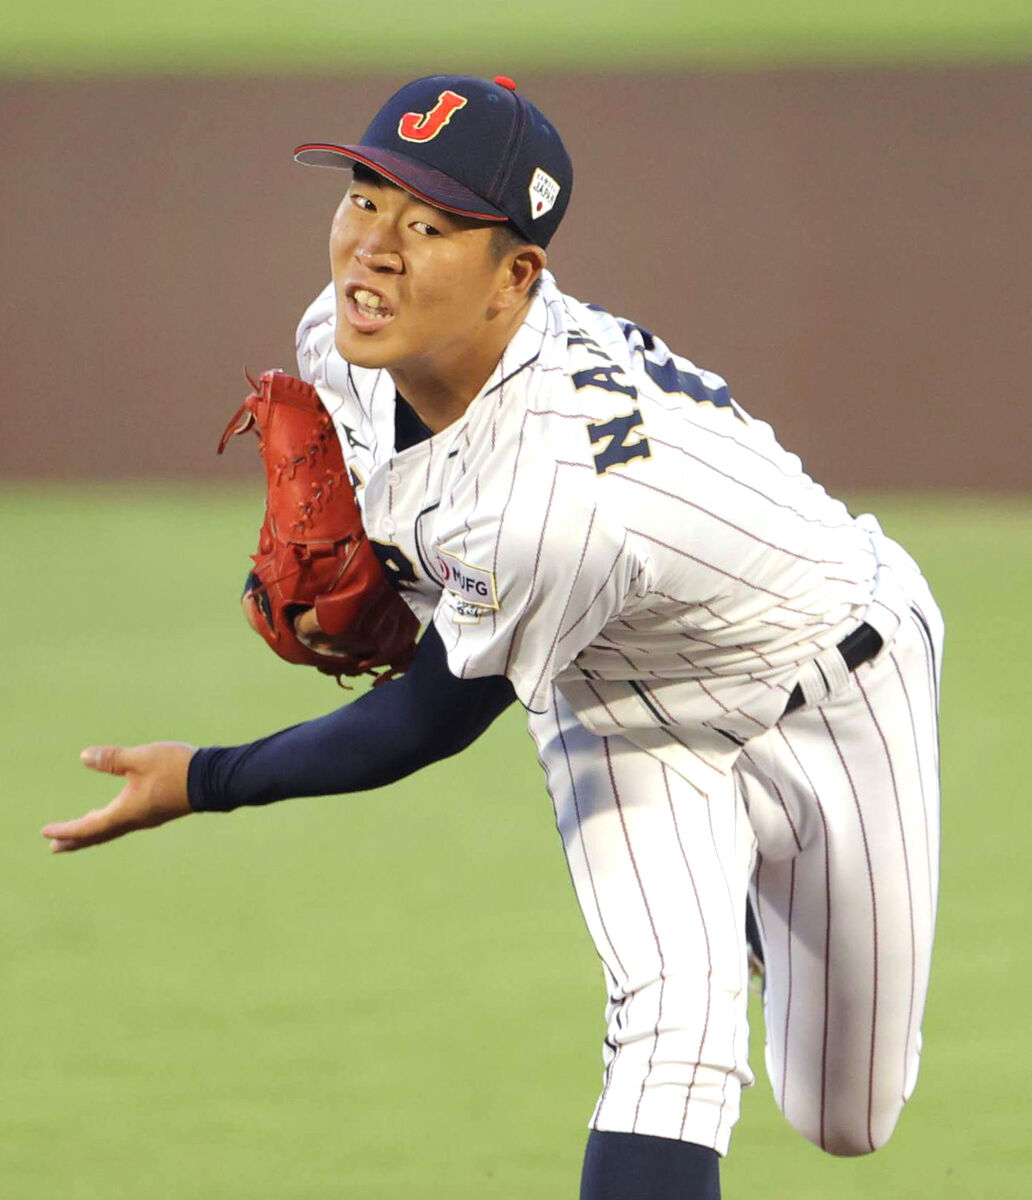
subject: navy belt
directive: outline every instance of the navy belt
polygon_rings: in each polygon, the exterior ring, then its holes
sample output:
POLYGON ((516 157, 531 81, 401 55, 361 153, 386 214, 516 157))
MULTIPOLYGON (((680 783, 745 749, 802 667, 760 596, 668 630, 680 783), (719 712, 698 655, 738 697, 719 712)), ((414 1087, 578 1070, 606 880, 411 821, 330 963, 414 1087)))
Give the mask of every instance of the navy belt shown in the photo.
MULTIPOLYGON (((842 640, 837 647, 849 671, 853 672, 861 665, 871 660, 882 649, 883 641, 881 635, 870 625, 864 622, 842 640)), ((788 714, 803 706, 805 699, 801 687, 797 683, 791 693, 783 715, 788 714)))

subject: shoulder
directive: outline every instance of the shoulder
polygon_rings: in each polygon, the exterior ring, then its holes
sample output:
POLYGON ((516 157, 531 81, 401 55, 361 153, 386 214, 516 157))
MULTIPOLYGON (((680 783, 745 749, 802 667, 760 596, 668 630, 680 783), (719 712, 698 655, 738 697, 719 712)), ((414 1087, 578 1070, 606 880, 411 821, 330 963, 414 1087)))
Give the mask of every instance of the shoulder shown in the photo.
POLYGON ((479 508, 504 512, 507 529, 539 538, 543 516, 541 509, 552 496, 563 511, 584 515, 606 507, 607 473, 613 465, 635 470, 648 450, 639 428, 643 418, 634 342, 617 317, 562 293, 548 275, 523 329, 510 346, 511 364, 501 364, 498 381, 478 399, 468 415, 468 427, 455 470, 471 490, 475 485, 479 508))
POLYGON ((635 424, 641 417, 634 348, 619 320, 601 309, 560 292, 550 278, 542 290, 542 307, 537 319, 548 321, 541 355, 525 376, 523 403, 510 408, 507 422, 510 432, 510 451, 534 462, 539 472, 564 474, 567 484, 577 482, 590 508, 603 471, 595 461, 599 452, 613 436, 612 422, 635 424))
MULTIPOLYGON (((579 338, 570 340, 579 342, 590 357, 600 358, 604 356, 633 378, 627 384, 657 397, 676 397, 714 406, 737 408, 725 379, 714 371, 698 366, 688 358, 673 351, 663 339, 635 320, 613 314, 594 304, 582 304, 567 297, 567 302, 579 320, 579 338)), ((597 380, 591 380, 592 386, 600 386, 597 380)))

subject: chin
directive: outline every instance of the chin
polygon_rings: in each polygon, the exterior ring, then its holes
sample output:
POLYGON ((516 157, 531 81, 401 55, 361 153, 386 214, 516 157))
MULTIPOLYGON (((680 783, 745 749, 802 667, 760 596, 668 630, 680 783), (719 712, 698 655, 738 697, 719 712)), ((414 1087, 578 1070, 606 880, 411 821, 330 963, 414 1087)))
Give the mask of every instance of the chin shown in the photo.
POLYGON ((398 357, 396 352, 392 352, 389 340, 381 339, 379 335, 366 336, 360 335, 348 328, 342 330, 338 328, 335 335, 335 346, 341 357, 354 366, 370 369, 382 369, 390 366, 398 357))

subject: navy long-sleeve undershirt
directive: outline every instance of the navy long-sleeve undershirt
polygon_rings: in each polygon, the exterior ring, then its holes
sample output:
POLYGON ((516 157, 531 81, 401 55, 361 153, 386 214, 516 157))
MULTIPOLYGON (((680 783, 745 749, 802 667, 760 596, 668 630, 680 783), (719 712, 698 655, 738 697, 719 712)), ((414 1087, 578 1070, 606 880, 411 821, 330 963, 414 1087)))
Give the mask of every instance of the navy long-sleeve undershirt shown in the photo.
POLYGON ((461 680, 450 674, 442 641, 431 623, 423 637, 407 674, 374 688, 351 703, 327 715, 293 726, 243 746, 202 748, 195 753, 189 765, 188 795, 195 811, 230 811, 239 806, 262 805, 292 797, 338 794, 372 789, 398 780, 471 744, 516 699, 511 683, 500 676, 461 680))

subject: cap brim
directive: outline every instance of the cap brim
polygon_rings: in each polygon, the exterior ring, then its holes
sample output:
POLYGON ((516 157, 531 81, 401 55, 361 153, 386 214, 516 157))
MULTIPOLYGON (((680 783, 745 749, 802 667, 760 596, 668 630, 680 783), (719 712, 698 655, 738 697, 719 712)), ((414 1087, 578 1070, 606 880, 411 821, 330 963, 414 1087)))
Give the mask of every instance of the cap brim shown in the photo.
POLYGON ((363 164, 427 203, 455 214, 490 221, 505 221, 509 219, 506 214, 451 177, 410 157, 376 147, 356 146, 339 146, 321 143, 298 146, 294 152, 295 161, 305 165, 343 169, 355 162, 363 164))

